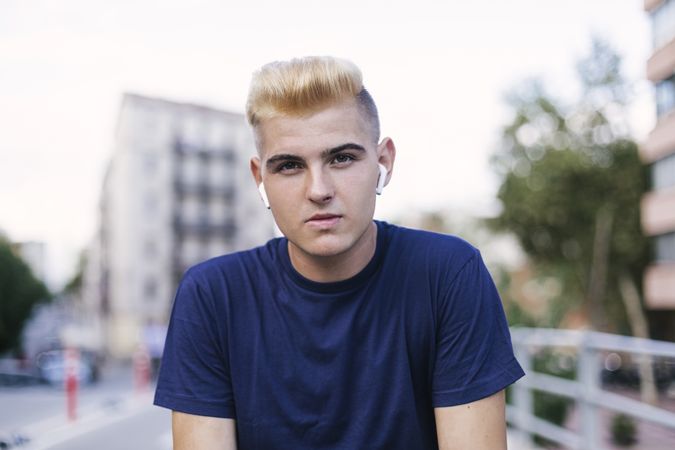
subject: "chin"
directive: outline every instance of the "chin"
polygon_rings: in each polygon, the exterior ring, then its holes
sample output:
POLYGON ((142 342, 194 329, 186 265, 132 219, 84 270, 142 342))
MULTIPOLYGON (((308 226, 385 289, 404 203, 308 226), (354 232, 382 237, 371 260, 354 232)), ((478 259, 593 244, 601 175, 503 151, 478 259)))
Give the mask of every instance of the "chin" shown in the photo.
POLYGON ((309 243, 304 243, 307 245, 298 245, 298 243, 293 243, 296 247, 300 249, 306 254, 318 257, 330 257, 339 255, 350 249, 352 245, 343 238, 341 239, 334 236, 324 236, 315 240, 315 242, 309 243))
POLYGON ((324 244, 320 244, 312 247, 308 253, 312 254, 316 256, 325 257, 330 257, 339 255, 347 251, 350 247, 349 245, 336 243, 326 243, 324 244))

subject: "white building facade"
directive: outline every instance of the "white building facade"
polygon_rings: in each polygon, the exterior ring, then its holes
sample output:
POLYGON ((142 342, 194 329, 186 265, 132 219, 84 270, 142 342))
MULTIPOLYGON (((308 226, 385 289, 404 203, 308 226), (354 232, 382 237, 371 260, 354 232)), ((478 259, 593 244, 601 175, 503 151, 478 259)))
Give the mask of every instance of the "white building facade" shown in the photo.
POLYGON ((112 158, 104 180, 100 205, 100 227, 90 251, 84 282, 84 297, 101 312, 106 349, 114 356, 128 357, 138 345, 145 326, 167 323, 177 283, 188 267, 207 258, 263 244, 275 234, 272 216, 262 205, 249 170, 249 159, 255 152, 252 134, 243 116, 206 107, 125 94, 119 115, 112 158))

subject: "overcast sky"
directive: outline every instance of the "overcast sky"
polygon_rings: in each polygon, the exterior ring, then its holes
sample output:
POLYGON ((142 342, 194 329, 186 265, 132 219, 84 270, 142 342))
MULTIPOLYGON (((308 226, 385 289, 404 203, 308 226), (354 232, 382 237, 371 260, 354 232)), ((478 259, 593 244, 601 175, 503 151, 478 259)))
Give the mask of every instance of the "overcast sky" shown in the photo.
POLYGON ((412 209, 444 208, 482 215, 495 210, 496 181, 486 163, 497 142, 499 129, 509 118, 502 100, 505 92, 524 78, 542 76, 559 99, 574 97, 573 62, 588 51, 592 32, 605 37, 624 55, 625 74, 636 83, 638 98, 632 114, 635 134, 641 139, 654 122, 651 87, 642 80, 651 46, 649 24, 642 0, 597 0, 419 1, 349 0, 330 2, 302 0, 271 1, 161 0, 3 0, 0 4, 0 227, 14 240, 37 240, 47 242, 51 283, 63 281, 73 270, 75 255, 91 239, 97 220, 95 212, 104 170, 112 146, 113 132, 122 93, 128 91, 242 112, 251 72, 268 61, 312 54, 329 54, 349 58, 359 65, 380 110, 383 133, 394 138, 398 151, 394 177, 379 202, 377 216, 391 220, 412 209))

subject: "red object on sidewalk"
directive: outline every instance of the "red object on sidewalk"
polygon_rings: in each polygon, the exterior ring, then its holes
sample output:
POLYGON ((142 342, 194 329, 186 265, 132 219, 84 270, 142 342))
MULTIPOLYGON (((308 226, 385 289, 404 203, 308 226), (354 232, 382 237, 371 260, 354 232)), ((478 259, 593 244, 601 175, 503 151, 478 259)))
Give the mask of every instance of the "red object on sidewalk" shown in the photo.
POLYGON ((141 345, 134 354, 133 360, 134 366, 134 384, 137 393, 143 393, 148 389, 150 378, 150 358, 147 349, 141 345))
POLYGON ((79 350, 72 348, 67 348, 65 356, 65 381, 67 416, 70 421, 75 421, 77 418, 77 403, 78 381, 77 374, 79 367, 79 350))

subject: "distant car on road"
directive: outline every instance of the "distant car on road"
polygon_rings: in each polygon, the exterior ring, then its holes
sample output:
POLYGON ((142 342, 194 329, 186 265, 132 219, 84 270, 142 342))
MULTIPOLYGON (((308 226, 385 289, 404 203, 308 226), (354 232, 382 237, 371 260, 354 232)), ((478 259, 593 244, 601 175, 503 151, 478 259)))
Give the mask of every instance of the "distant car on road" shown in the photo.
MULTIPOLYGON (((63 386, 66 378, 67 352, 64 348, 42 352, 36 358, 36 365, 41 379, 54 386, 63 386)), ((78 351, 79 355, 77 369, 75 373, 79 383, 86 384, 96 380, 98 371, 95 354, 85 351, 78 351)))
MULTIPOLYGON (((0 386, 22 386, 36 384, 40 382, 40 381, 32 365, 23 359, 9 358, 0 358, 0 386)), ((0 450, 2 449, 2 445, 0 445, 0 450)))
POLYGON ((19 447, 27 444, 31 441, 24 436, 15 432, 10 432, 0 431, 0 450, 9 449, 15 447, 19 447))

